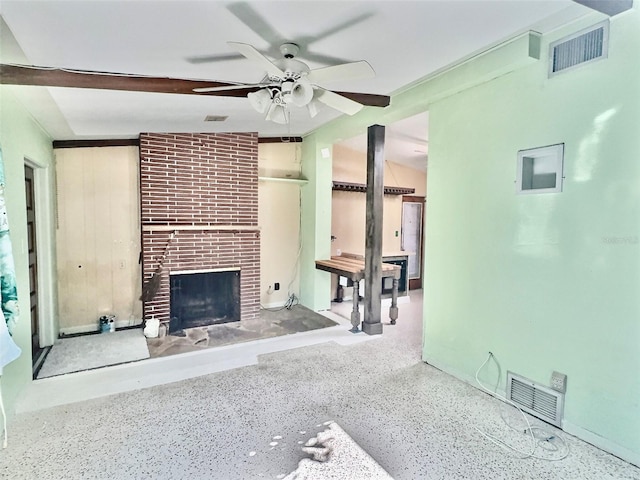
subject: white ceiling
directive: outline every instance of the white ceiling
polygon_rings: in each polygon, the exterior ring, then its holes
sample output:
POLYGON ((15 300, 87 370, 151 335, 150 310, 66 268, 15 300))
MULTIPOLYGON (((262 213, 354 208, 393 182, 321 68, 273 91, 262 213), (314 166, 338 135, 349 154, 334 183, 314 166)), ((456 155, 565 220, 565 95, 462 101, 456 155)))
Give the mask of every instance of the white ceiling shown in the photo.
MULTIPOLYGON (((284 39, 301 44, 300 58, 312 68, 349 61, 367 60, 377 72, 374 79, 335 82, 324 86, 331 89, 388 95, 444 67, 530 29, 544 33, 586 13, 590 10, 569 0, 329 1, 254 1, 250 2, 129 0, 125 1, 0 1, 0 14, 4 19, 0 60, 4 63, 23 63, 88 70, 223 81, 258 82, 264 77, 260 68, 247 59, 223 59, 232 52, 226 41, 250 43, 262 51, 273 53, 284 39), (214 56, 217 61, 199 62, 192 59, 214 56)), ((291 128, 265 121, 262 115, 254 111, 245 98, 234 98, 62 88, 14 87, 23 102, 54 139, 133 138, 146 131, 199 132, 230 131, 257 131, 262 136, 304 135, 340 115, 326 106, 315 119, 310 119, 305 109, 293 109, 291 128), (223 123, 203 122, 206 115, 224 115, 230 117, 223 123)), ((411 130, 426 128, 426 116, 396 128, 389 126, 387 149, 392 138, 417 137, 426 143, 426 131, 411 130)), ((415 157, 417 146, 409 148, 415 157)))
MULTIPOLYGON (((428 154, 428 113, 424 112, 401 120, 385 127, 385 139, 384 154, 386 160, 402 164, 417 170, 426 171, 428 154)), ((367 134, 365 133, 339 143, 342 146, 360 152, 367 152, 367 134)))

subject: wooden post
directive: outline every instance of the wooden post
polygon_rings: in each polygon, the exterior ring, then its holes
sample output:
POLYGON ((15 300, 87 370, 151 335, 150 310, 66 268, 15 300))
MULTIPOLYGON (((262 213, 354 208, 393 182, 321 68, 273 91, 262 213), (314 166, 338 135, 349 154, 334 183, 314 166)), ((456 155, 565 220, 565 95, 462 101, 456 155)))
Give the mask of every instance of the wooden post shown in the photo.
POLYGON ((367 173, 366 212, 365 270, 365 280, 364 321, 361 330, 370 335, 382 333, 381 313, 382 255, 383 200, 384 153, 385 127, 380 125, 373 125, 368 128, 367 173))
POLYGON ((353 282, 353 308, 351 316, 352 329, 349 330, 353 333, 358 333, 359 331, 360 322, 359 301, 359 280, 353 282))

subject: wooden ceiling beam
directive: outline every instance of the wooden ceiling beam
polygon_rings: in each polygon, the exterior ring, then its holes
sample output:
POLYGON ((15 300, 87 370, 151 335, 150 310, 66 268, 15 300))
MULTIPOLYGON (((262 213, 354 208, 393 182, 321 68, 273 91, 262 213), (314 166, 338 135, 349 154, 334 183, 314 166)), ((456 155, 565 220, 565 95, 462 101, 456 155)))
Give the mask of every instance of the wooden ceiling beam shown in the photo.
MULTIPOLYGON (((36 86, 81 88, 141 92, 180 94, 234 97, 245 97, 250 93, 260 90, 262 86, 225 89, 228 87, 236 87, 236 84, 216 81, 183 79, 167 77, 157 77, 112 73, 51 68, 20 65, 0 64, 0 84, 36 86), (201 92, 194 92, 195 88, 226 88, 217 91, 201 92)), ((334 92, 366 106, 385 107, 390 104, 390 97, 385 95, 350 92, 334 92)))

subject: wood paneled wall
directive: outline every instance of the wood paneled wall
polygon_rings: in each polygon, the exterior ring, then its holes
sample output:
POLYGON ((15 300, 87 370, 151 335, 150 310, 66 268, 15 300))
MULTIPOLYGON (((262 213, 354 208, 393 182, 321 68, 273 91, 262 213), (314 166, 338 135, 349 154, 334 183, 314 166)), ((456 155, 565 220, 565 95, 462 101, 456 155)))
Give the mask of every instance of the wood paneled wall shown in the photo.
POLYGON ((103 147, 99 148, 72 148, 55 150, 58 200, 57 252, 60 330, 61 334, 97 330, 100 316, 106 314, 116 314, 119 326, 139 324, 142 317, 142 307, 139 299, 141 288, 141 267, 138 262, 140 249, 140 226, 138 189, 138 147, 103 147))

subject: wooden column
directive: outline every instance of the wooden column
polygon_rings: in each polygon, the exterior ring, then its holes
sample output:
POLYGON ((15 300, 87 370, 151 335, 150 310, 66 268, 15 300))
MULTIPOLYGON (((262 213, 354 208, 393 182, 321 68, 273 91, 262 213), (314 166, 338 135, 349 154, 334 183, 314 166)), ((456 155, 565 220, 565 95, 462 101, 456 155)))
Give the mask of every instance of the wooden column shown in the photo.
POLYGON ((383 202, 384 151, 385 127, 380 125, 373 125, 368 128, 367 173, 366 212, 365 272, 365 290, 363 331, 370 335, 382 333, 381 312, 382 252, 383 202))

